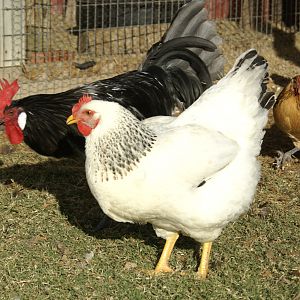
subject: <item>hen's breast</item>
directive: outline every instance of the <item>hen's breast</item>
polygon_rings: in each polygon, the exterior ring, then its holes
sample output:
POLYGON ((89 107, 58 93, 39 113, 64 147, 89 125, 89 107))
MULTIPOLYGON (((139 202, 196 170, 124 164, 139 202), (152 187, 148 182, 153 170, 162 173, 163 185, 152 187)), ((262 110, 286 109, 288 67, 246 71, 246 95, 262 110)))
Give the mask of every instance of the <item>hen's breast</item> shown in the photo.
POLYGON ((289 135, 293 139, 294 143, 298 143, 300 147, 300 107, 297 102, 294 96, 290 96, 278 102, 278 104, 274 108, 274 119, 276 124, 281 130, 289 135))

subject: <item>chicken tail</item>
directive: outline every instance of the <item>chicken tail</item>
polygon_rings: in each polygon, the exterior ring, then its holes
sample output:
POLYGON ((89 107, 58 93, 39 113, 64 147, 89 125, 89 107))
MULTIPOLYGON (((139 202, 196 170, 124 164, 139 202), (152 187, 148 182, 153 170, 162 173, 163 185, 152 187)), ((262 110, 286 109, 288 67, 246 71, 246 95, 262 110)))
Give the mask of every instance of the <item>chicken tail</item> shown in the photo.
POLYGON ((207 11, 204 7, 206 1, 197 0, 193 0, 180 8, 173 19, 169 28, 158 43, 154 44, 149 50, 146 58, 139 70, 151 73, 164 83, 170 93, 181 107, 188 107, 208 88, 212 85, 212 81, 218 79, 223 75, 224 63, 224 58, 221 52, 218 48, 222 41, 220 37, 217 33, 215 23, 208 20, 208 15, 207 11))
POLYGON ((264 128, 268 120, 268 110, 274 105, 275 101, 274 93, 266 91, 269 78, 269 75, 267 71, 268 64, 264 57, 260 56, 255 49, 250 49, 244 53, 237 59, 235 64, 229 72, 219 83, 221 85, 227 85, 231 87, 231 95, 234 103, 228 103, 235 113, 231 117, 238 124, 244 124, 238 128, 232 122, 231 133, 233 138, 239 142, 239 144, 249 151, 253 151, 255 154, 259 154, 261 147, 261 141, 264 135, 264 128))
POLYGON ((209 89, 188 109, 181 114, 177 119, 177 124, 185 124, 192 120, 197 123, 213 130, 222 132, 226 136, 235 141, 248 153, 250 152, 256 155, 260 152, 261 142, 264 132, 263 130, 268 120, 268 111, 276 101, 273 93, 267 92, 268 73, 267 70, 267 61, 252 48, 244 53, 239 57, 231 70, 215 85, 209 89))
MULTIPOLYGON (((241 55, 236 61, 232 69, 228 73, 220 82, 229 80, 229 82, 235 83, 246 91, 249 87, 247 94, 257 96, 258 101, 261 107, 269 110, 274 104, 276 100, 273 92, 267 92, 267 85, 269 81, 269 74, 267 71, 268 64, 264 57, 260 56, 255 49, 250 49, 241 55)), ((247 98, 251 99, 250 97, 247 98)))

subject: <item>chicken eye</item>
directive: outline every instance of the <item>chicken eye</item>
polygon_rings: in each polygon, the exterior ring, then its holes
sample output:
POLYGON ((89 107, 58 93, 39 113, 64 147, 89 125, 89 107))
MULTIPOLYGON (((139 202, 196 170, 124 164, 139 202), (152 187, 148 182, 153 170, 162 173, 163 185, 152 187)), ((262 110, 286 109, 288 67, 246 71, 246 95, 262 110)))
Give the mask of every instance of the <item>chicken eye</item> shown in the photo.
POLYGON ((92 115, 92 111, 91 110, 87 110, 89 111, 86 111, 87 116, 88 115, 92 115))
POLYGON ((13 111, 12 110, 8 110, 5 112, 7 116, 12 117, 13 115, 13 111))

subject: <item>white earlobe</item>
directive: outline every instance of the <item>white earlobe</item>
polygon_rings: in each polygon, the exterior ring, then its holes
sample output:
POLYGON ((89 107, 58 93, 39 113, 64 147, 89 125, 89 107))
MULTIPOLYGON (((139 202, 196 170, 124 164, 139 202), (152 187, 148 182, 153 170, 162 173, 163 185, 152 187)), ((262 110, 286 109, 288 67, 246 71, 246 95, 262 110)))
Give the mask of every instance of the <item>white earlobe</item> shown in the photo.
POLYGON ((27 115, 25 112, 21 112, 18 117, 18 124, 21 130, 25 130, 24 129, 26 125, 27 115))

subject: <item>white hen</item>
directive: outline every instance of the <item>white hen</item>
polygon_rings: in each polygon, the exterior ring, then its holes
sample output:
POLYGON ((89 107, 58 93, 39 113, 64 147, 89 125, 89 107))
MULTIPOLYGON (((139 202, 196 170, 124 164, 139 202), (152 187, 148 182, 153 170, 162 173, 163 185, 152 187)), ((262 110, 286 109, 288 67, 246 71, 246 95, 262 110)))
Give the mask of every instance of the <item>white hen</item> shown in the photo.
POLYGON ((234 66, 226 76, 208 90, 190 107, 178 117, 154 117, 140 122, 130 112, 115 102, 95 101, 89 96, 84 96, 73 110, 73 114, 68 119, 67 124, 76 123, 93 128, 86 139, 86 173, 89 187, 105 213, 118 222, 151 223, 157 235, 167 240, 165 247, 155 272, 169 271, 168 260, 179 233, 191 237, 199 242, 204 242, 202 257, 198 272, 200 278, 206 278, 211 242, 219 236, 223 227, 248 209, 253 198, 260 174, 260 167, 256 158, 260 151, 264 127, 267 121, 268 110, 274 102, 274 97, 266 92, 267 70, 267 62, 252 49, 239 56, 234 66))

